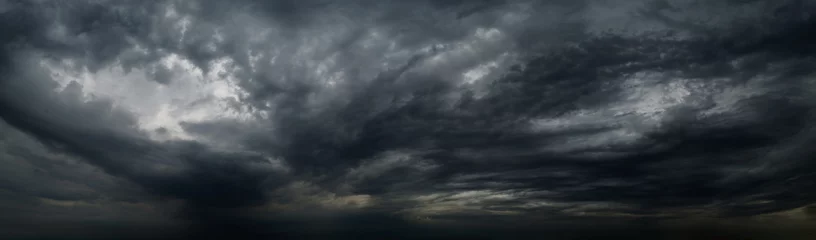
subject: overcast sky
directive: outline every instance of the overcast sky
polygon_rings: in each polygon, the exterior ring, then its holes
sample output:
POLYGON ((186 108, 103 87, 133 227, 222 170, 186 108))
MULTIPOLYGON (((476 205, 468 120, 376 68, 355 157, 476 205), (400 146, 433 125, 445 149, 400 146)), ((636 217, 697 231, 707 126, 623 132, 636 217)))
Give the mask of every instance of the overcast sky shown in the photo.
POLYGON ((411 0, 235 0, 98 0, 92 1, 0 0, 0 238, 52 237, 56 239, 191 238, 315 237, 320 238, 386 236, 421 237, 485 236, 565 239, 587 229, 608 229, 640 235, 692 225, 731 227, 768 226, 816 227, 816 106, 816 2, 807 0, 411 0))

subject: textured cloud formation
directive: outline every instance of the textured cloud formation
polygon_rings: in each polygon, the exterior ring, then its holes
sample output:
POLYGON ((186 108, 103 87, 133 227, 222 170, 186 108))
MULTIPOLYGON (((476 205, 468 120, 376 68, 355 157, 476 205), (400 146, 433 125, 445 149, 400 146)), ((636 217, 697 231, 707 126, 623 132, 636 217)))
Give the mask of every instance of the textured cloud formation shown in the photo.
POLYGON ((0 237, 57 236, 102 237, 95 228, 134 238, 168 236, 206 237, 333 236, 364 237, 353 230, 430 237, 436 232, 471 234, 473 228, 496 234, 510 228, 521 237, 558 226, 645 224, 650 227, 704 223, 762 224, 773 220, 796 226, 813 224, 816 181, 814 112, 816 101, 816 35, 816 2, 801 0, 769 1, 607 1, 603 0, 563 1, 486 0, 480 1, 325 1, 321 0, 237 1, 22 1, 0 1, 0 190, 0 237))

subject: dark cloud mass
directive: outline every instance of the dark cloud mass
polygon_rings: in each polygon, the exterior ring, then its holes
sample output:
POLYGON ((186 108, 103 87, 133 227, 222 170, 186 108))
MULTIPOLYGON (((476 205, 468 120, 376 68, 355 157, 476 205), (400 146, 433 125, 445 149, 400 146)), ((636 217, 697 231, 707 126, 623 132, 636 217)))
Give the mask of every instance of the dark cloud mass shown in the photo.
POLYGON ((806 230, 816 228, 816 164, 812 158, 816 144, 816 34, 816 2, 807 0, 748 1, 646 0, 628 1, 582 0, 367 1, 280 0, 74 1, 0 0, 0 221, 0 239, 133 239, 399 238, 576 239, 618 237, 658 239, 806 239, 806 230))

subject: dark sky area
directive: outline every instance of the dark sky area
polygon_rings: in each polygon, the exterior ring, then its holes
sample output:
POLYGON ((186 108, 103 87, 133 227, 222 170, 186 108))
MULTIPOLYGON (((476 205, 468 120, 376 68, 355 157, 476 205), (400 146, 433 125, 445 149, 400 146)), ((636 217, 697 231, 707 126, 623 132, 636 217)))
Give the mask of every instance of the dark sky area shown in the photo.
POLYGON ((816 233, 816 0, 232 0, 0 0, 0 239, 611 239, 813 239, 816 233))

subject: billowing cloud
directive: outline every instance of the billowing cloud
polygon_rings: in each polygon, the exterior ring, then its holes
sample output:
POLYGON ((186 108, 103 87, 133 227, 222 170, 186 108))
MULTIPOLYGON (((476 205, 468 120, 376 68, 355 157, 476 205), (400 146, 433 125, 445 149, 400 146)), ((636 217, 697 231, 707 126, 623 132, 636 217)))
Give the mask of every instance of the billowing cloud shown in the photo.
MULTIPOLYGON (((798 226, 812 224, 816 165, 810 160, 815 139, 813 110, 816 94, 813 1, 628 1, 413 1, 212 1, 0 1, 0 132, 0 210, 0 233, 16 237, 37 235, 28 228, 7 228, 21 219, 30 224, 54 224, 78 219, 87 229, 129 225, 155 230, 158 235, 195 237, 354 236, 349 230, 369 226, 372 231, 449 232, 453 229, 518 230, 522 235, 536 229, 591 224, 638 224, 646 220, 673 226, 734 221, 749 225, 775 219, 798 226)), ((87 236, 86 232, 47 227, 48 234, 87 236)))

